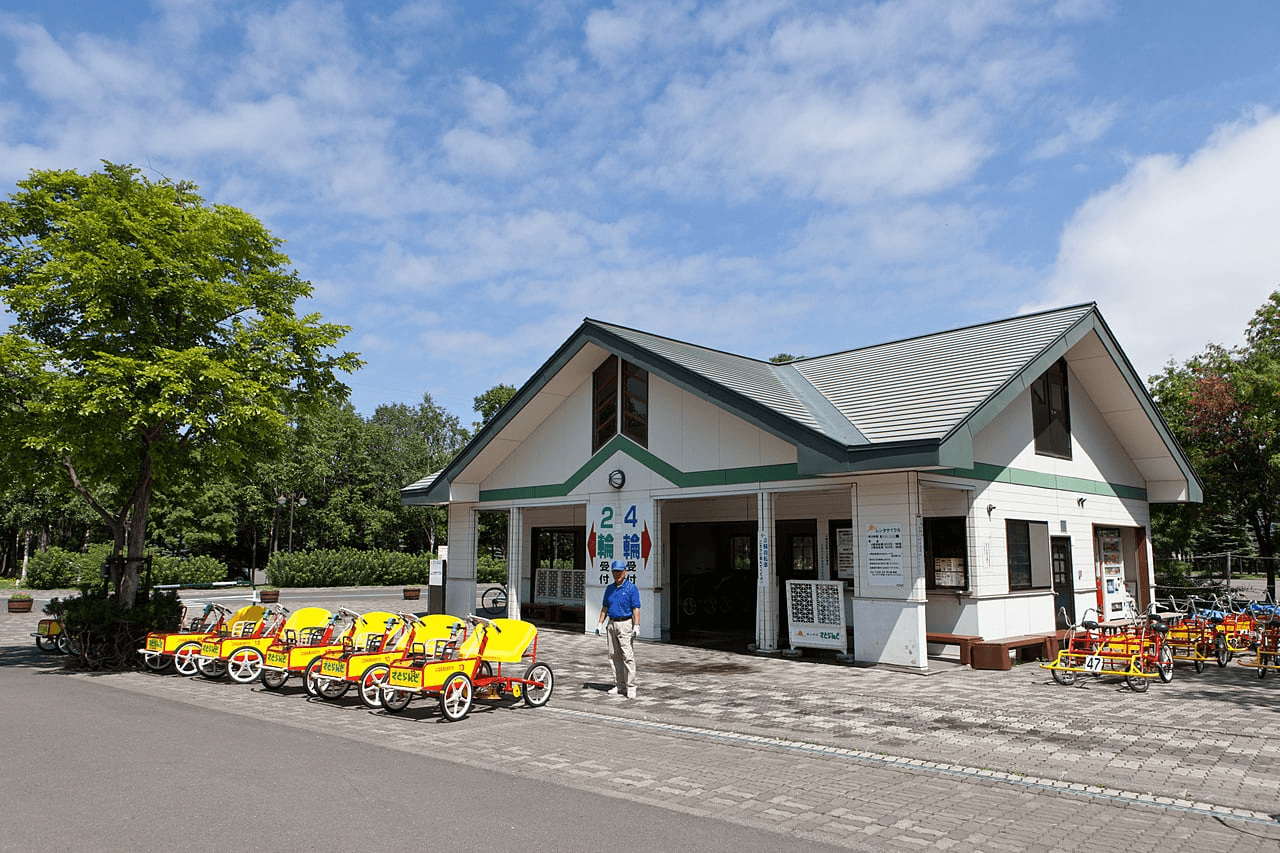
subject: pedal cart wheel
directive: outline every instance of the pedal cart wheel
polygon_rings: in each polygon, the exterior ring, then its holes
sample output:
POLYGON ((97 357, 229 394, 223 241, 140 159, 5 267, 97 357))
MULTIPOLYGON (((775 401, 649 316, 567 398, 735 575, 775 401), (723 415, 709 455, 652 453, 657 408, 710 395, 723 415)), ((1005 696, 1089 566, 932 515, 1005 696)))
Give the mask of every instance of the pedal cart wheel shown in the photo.
POLYGON ((440 696, 440 709, 443 716, 450 721, 458 721, 465 718, 472 706, 473 694, 471 679, 463 672, 455 672, 446 679, 443 685, 440 696))
POLYGON ((1172 682, 1174 671, 1174 662, 1171 648, 1165 645, 1161 645, 1157 661, 1157 668, 1160 680, 1166 684, 1172 682))
POLYGON ((181 644, 174 652, 174 665, 177 672, 185 676, 193 676, 199 671, 198 664, 198 656, 202 644, 194 641, 181 644))
POLYGON ((373 708, 381 707, 381 701, 380 696, 383 685, 386 681, 390 668, 388 664, 374 664, 366 669, 360 679, 359 685, 361 700, 366 707, 373 708))
MULTIPOLYGON (((1143 675, 1133 674, 1125 677, 1126 683, 1131 690, 1138 693, 1142 693, 1147 691, 1149 687, 1149 679, 1143 675)), ((1144 673, 1149 671, 1152 667, 1145 655, 1137 655, 1132 664, 1140 672, 1144 673)))
POLYGON ((304 674, 304 679, 308 692, 315 697, 327 700, 332 700, 340 698, 345 695, 350 686, 350 682, 334 679, 320 679, 319 674, 323 659, 317 656, 308 666, 304 674))
POLYGON ((413 697, 413 693, 409 691, 401 690, 393 688, 385 688, 380 691, 380 701, 384 709, 391 713, 398 713, 404 710, 409 704, 413 697))
POLYGON ((1054 680, 1061 685, 1068 686, 1072 685, 1076 680, 1076 673, 1068 670, 1052 669, 1051 674, 1054 680))
POLYGON ((251 683, 259 678, 263 670, 264 657, 258 649, 251 647, 240 647, 232 652, 226 662, 227 671, 233 681, 240 683, 251 683))
POLYGON ((263 687, 269 690, 276 690, 281 688, 287 680, 290 674, 287 671, 263 669, 261 680, 263 687))
POLYGON ((226 674, 227 670, 226 662, 216 659, 212 659, 201 657, 197 659, 197 669, 201 675, 209 679, 217 679, 226 674))
POLYGON ((156 652, 143 652, 143 664, 150 670, 154 672, 163 672, 171 665, 172 661, 164 655, 156 652))
POLYGON ((534 663, 526 671, 524 677, 526 682, 537 682, 538 684, 523 684, 523 698, 526 704, 531 707, 540 707, 546 704, 553 692, 554 677, 551 668, 546 663, 534 663))

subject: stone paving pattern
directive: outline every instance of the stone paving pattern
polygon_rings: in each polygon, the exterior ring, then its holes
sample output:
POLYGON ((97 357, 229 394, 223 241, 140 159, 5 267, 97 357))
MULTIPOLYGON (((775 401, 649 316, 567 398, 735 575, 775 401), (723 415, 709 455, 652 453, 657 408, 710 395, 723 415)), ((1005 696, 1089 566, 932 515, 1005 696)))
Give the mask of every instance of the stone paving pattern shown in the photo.
MULTIPOLYGON (((644 642, 638 648, 639 698, 631 700, 606 695, 610 677, 604 638, 549 626, 539 632, 539 656, 556 671, 555 695, 545 709, 479 709, 461 724, 442 724, 432 703, 417 700, 399 717, 368 711, 352 696, 335 703, 307 702, 293 681, 282 691, 139 672, 110 675, 104 682, 116 687, 414 752, 475 763, 583 789, 610 791, 645 802, 857 849, 1096 850, 1098 845, 1165 850, 1280 850, 1280 678, 1258 679, 1252 668, 1212 666, 1198 676, 1189 665, 1178 665, 1174 681, 1134 694, 1119 678, 1085 678, 1066 688, 1037 666, 1023 663, 1009 672, 978 671, 937 660, 928 676, 885 667, 851 667, 823 657, 781 658, 644 642)), ((54 666, 58 658, 38 654, 29 635, 40 615, 0 614, 0 651, 6 664, 54 666)), ((365 591, 354 609, 399 609, 404 603, 365 591)))

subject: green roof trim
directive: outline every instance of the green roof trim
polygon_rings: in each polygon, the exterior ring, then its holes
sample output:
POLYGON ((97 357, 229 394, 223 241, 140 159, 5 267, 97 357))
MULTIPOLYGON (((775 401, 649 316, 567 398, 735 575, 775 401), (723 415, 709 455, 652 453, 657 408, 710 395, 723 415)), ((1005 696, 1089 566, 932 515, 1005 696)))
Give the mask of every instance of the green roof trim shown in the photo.
POLYGON ((934 473, 987 482, 1001 482, 1032 487, 1146 501, 1148 492, 1145 488, 1075 477, 1064 476, 982 463, 976 463, 972 469, 952 468, 929 473, 934 473))
POLYGON ((804 479, 795 463, 687 472, 681 471, 644 448, 621 436, 616 436, 562 483, 480 491, 480 503, 488 503, 568 496, 586 479, 620 451, 681 489, 686 488, 804 479))

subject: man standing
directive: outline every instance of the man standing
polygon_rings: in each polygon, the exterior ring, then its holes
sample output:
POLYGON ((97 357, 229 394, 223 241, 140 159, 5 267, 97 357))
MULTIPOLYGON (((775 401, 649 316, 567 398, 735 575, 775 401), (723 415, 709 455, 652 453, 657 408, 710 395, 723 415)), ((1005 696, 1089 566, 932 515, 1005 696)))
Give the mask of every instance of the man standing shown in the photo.
POLYGON ((636 698, 634 644, 640 616, 640 599, 638 589, 627 577, 626 564, 616 559, 611 565, 613 583, 605 588, 597 634, 601 626, 605 626, 615 677, 615 686, 608 691, 610 695, 617 695, 627 698, 636 698))

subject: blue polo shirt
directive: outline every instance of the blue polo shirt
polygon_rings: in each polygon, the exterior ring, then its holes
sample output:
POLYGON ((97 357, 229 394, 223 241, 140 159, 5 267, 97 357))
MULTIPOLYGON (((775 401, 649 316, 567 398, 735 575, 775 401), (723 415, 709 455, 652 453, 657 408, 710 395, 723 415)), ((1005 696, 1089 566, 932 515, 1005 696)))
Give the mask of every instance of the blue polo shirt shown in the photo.
POLYGON ((634 583, 629 580, 625 580, 621 586, 611 583, 606 587, 603 596, 603 607, 607 612, 607 616, 612 619, 619 618, 630 618, 633 614, 633 608, 637 609, 641 607, 639 592, 634 583))

